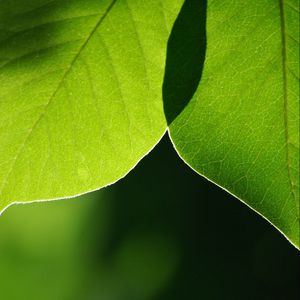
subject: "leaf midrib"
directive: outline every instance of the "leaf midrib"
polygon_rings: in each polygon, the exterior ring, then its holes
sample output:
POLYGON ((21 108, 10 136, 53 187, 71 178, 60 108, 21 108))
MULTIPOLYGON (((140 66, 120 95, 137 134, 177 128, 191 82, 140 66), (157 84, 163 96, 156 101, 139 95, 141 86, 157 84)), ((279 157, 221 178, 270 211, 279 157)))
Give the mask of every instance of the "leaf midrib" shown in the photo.
MULTIPOLYGON (((288 70, 287 59, 287 43, 286 36, 287 34, 286 29, 285 10, 284 6, 285 6, 284 0, 279 0, 280 13, 281 31, 282 56, 282 64, 283 88, 284 110, 284 118, 285 134, 286 152, 286 156, 288 175, 293 197, 295 202, 296 207, 297 208, 297 200, 294 189, 295 189, 295 185, 292 178, 291 171, 291 166, 289 146, 289 139, 288 116, 288 83, 287 74, 288 70)), ((297 209, 296 209, 297 220, 299 218, 299 213, 297 209)))

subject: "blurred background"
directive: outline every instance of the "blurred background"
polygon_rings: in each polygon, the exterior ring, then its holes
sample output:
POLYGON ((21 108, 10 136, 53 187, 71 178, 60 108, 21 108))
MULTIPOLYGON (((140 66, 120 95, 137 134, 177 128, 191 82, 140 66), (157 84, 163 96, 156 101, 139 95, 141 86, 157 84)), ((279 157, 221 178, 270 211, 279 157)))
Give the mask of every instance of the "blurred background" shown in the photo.
POLYGON ((125 300, 246 299, 282 300, 299 299, 299 252, 270 224, 232 196, 195 173, 182 162, 173 149, 168 137, 164 137, 160 144, 127 176, 115 184, 102 190, 74 199, 23 205, 15 205, 6 210, 0 218, 0 299, 7 300, 22 299, 27 300, 125 300))

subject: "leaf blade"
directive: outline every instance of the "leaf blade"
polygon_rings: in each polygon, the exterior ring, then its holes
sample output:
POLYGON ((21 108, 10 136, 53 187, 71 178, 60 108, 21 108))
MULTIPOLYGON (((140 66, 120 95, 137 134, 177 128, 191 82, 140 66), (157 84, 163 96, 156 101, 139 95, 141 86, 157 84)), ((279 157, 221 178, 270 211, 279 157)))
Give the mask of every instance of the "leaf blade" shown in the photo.
MULTIPOLYGON (((290 114, 286 117, 283 109, 287 105, 284 95, 284 67, 282 31, 282 8, 280 2, 261 1, 257 3, 249 1, 241 1, 233 3, 229 1, 208 1, 207 14, 207 42, 206 57, 201 82, 191 101, 170 125, 170 135, 180 156, 195 170, 233 194, 266 218, 276 227, 295 245, 299 248, 299 195, 296 188, 298 178, 299 150, 298 128, 299 124, 297 95, 299 90, 295 83, 291 84, 288 107, 290 114), (286 123, 291 128, 288 143, 286 137, 286 123), (294 143, 293 158, 290 158, 290 143, 294 143), (291 171, 295 183, 295 187, 291 182, 291 171), (292 159, 291 168, 287 161, 292 159)), ((296 75, 299 58, 299 44, 292 47, 287 43, 287 53, 294 58, 289 60, 296 75)), ((289 17, 285 19, 293 35, 297 36, 299 20, 298 16, 289 17)), ((287 81, 291 82, 291 76, 287 75, 287 81)))
POLYGON ((2 84, 0 88, 0 135, 2 166, 0 173, 0 209, 11 203, 36 200, 43 200, 73 196, 102 187, 115 181, 124 176, 159 140, 166 129, 161 92, 166 47, 169 31, 180 8, 181 1, 163 1, 163 6, 159 6, 160 1, 141 3, 135 0, 99 1, 67 1, 63 2, 36 0, 30 9, 20 0, 14 9, 4 1, 0 2, 1 13, 0 26, 4 34, 0 36, 0 77, 2 84))

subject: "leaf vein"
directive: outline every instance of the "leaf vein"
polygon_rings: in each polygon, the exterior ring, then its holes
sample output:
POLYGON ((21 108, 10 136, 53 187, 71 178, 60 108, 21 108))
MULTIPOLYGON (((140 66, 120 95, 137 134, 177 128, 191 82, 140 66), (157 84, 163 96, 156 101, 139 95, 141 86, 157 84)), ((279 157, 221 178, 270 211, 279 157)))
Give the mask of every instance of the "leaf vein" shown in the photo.
POLYGON ((93 29, 90 33, 85 41, 80 48, 63 75, 60 82, 45 106, 44 110, 36 120, 33 125, 29 132, 24 141, 21 145, 15 156, 15 157, 11 166, 7 173, 7 174, 2 183, 0 190, 0 194, 2 194, 5 187, 11 174, 18 159, 30 138, 32 134, 45 115, 47 109, 56 95, 59 90, 63 85, 65 79, 69 73, 71 71, 72 67, 79 57, 81 53, 88 43, 91 38, 113 7, 117 1, 118 0, 113 0, 107 8, 103 15, 102 14, 99 20, 96 24, 93 29))

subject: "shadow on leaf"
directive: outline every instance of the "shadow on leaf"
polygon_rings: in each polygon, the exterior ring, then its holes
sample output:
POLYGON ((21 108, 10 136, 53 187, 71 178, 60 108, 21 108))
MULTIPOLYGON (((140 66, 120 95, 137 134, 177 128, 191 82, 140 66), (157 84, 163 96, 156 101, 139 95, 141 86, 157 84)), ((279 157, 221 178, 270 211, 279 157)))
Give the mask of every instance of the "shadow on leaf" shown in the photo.
POLYGON ((206 16, 207 0, 186 0, 180 13, 175 23, 168 42, 166 67, 163 88, 163 94, 164 108, 167 121, 169 126, 189 102, 197 88, 200 81, 204 64, 206 49, 206 16))

